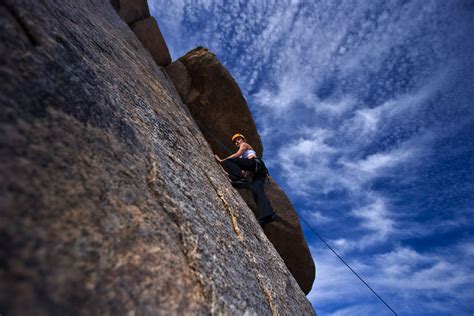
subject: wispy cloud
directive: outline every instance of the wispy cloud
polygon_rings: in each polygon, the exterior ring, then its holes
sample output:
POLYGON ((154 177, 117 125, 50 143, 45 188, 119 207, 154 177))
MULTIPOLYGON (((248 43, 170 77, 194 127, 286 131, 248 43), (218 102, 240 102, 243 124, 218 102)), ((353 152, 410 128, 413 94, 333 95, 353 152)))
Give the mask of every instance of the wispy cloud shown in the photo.
POLYGON ((335 220, 336 219, 323 215, 321 212, 309 210, 301 210, 298 212, 304 216, 306 220, 308 220, 311 224, 318 225, 326 224, 331 222, 335 220))
POLYGON ((362 207, 352 211, 353 216, 361 220, 361 226, 372 232, 372 235, 365 235, 359 243, 360 246, 364 246, 376 242, 384 241, 390 233, 391 234, 394 230, 394 221, 391 217, 388 211, 384 200, 380 198, 375 198, 371 203, 362 207))
MULTIPOLYGON (((374 256, 373 260, 369 265, 358 261, 349 262, 368 283, 387 300, 389 304, 401 314, 427 315, 433 313, 453 313, 466 312, 461 305, 470 301, 470 294, 461 289, 473 287, 474 283, 473 271, 474 265, 469 261, 473 259, 472 243, 468 242, 458 246, 461 250, 454 256, 450 253, 421 253, 410 248, 398 247, 391 251, 374 256), (443 296, 446 300, 459 299, 456 308, 448 304, 444 306, 438 301, 443 296), (411 299, 417 296, 417 300, 411 299)), ((323 255, 327 251, 320 246, 311 249, 316 262, 318 262, 318 278, 314 290, 308 297, 314 301, 320 312, 332 315, 347 315, 356 311, 364 311, 364 315, 390 313, 357 278, 334 257, 323 255), (337 306, 342 299, 352 307, 336 309, 327 306, 337 306), (333 284, 344 284, 344 287, 334 287, 333 284)))

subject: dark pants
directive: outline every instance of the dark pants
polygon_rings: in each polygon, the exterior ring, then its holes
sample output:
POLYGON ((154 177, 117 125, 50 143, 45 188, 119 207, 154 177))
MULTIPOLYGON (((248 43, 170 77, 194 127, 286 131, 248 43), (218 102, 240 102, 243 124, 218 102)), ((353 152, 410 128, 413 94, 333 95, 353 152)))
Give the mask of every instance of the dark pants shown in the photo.
POLYGON ((253 174, 251 186, 252 190, 252 193, 258 209, 258 218, 261 219, 268 216, 271 216, 274 212, 270 202, 266 196, 264 190, 264 184, 267 176, 266 169, 264 165, 262 160, 260 160, 263 166, 259 172, 255 172, 256 164, 255 159, 236 158, 232 158, 224 161, 224 167, 229 174, 229 178, 232 180, 237 180, 243 178, 242 170, 249 171, 253 174))

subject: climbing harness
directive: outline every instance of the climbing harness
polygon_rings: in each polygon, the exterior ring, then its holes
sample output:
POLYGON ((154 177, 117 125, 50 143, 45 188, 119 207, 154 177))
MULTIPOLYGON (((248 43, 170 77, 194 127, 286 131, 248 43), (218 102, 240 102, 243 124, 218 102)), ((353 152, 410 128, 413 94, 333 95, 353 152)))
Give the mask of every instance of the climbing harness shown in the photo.
MULTIPOLYGON (((255 164, 256 162, 255 170, 254 174, 257 174, 263 171, 264 171, 266 176, 266 182, 271 183, 270 177, 267 177, 270 175, 268 170, 261 159, 257 157, 255 157, 255 164)), ((208 134, 223 148, 228 152, 231 153, 233 152, 225 145, 210 131, 205 127, 196 122, 197 125, 208 134)), ((241 137, 245 139, 244 135, 243 135, 239 133, 235 133, 232 138, 232 142, 236 137, 241 137)))
POLYGON ((254 173, 257 174, 262 173, 266 175, 270 175, 269 174, 268 170, 261 159, 257 157, 256 157, 254 158, 253 158, 255 162, 255 169, 254 173))
MULTIPOLYGON (((332 248, 329 244, 312 226, 308 224, 300 214, 295 210, 295 212, 300 219, 325 245, 328 249, 332 251, 349 270, 370 290, 390 311, 396 316, 398 315, 392 307, 384 300, 381 297, 357 272, 332 248)), ((217 141, 217 143, 230 153, 233 153, 228 147, 223 144, 206 128, 202 126, 196 122, 200 128, 204 130, 212 137, 217 141)), ((260 168, 265 168, 265 171, 268 175, 268 171, 261 160, 258 157, 254 158, 256 163, 255 173, 263 171, 258 169, 260 165, 260 168)), ((232 137, 232 141, 237 137, 241 137, 245 139, 242 134, 236 134, 232 137)), ((266 178, 269 179, 269 177, 266 178)))

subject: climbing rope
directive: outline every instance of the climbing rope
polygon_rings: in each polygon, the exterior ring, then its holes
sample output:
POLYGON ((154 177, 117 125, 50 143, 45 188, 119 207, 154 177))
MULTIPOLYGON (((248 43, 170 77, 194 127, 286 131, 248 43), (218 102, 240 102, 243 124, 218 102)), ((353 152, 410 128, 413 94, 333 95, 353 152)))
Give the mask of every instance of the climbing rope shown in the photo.
POLYGON ((337 257, 348 267, 353 274, 357 276, 357 278, 366 285, 381 302, 397 316, 397 313, 375 292, 372 288, 356 271, 352 269, 348 263, 326 242, 324 238, 323 238, 318 234, 316 230, 307 223, 302 216, 297 213, 297 215, 313 232, 337 257))
POLYGON ((225 145, 216 137, 213 134, 213 133, 208 130, 208 129, 196 122, 199 127, 204 130, 222 147, 230 153, 232 154, 233 152, 225 145))
MULTIPOLYGON (((324 243, 328 249, 330 249, 347 267, 374 295, 396 316, 398 315, 392 307, 384 300, 382 298, 355 270, 343 259, 315 229, 305 221, 303 217, 295 211, 297 215, 304 224, 324 243)), ((200 128, 208 133, 212 137, 215 139, 217 143, 230 153, 233 152, 226 146, 206 128, 196 122, 200 128)))

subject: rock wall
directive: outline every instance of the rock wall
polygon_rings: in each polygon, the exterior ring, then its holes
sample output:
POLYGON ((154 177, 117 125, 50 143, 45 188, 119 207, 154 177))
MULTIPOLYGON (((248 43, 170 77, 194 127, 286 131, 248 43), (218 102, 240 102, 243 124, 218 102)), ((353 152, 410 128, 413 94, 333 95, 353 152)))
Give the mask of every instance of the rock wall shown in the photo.
POLYGON ((8 0, 0 2, 0 77, 2 110, 0 114, 0 206, 0 312, 5 315, 176 314, 314 314, 313 309, 279 255, 263 233, 250 210, 213 159, 212 151, 165 72, 158 66, 127 24, 122 21, 108 1, 45 0, 41 1, 8 0))
MULTIPOLYGON (((263 148, 260 137, 248 106, 237 84, 230 74, 214 55, 205 48, 196 48, 166 67, 167 72, 174 83, 180 95, 189 108, 191 113, 210 145, 213 151, 221 157, 226 157, 230 154, 229 150, 236 150, 231 141, 231 135, 237 132, 241 132, 246 136, 247 140, 256 150, 259 156, 263 156, 263 148)), ((285 262, 290 271, 297 281, 304 293, 309 293, 315 278, 315 266, 310 252, 302 231, 298 217, 294 208, 286 195, 276 182, 272 179, 265 183, 265 190, 271 203, 278 215, 277 221, 265 226, 265 233, 285 262)), ((257 215, 257 208, 250 190, 238 190, 248 205, 257 215)))
POLYGON ((145 19, 150 16, 150 13, 148 5, 147 0, 111 0, 111 4, 125 23, 130 24, 137 21, 145 19))
POLYGON ((136 35, 144 47, 148 50, 152 57, 158 65, 163 66, 170 64, 171 58, 168 48, 157 23, 154 17, 150 16, 147 0, 111 0, 111 4, 125 23, 127 23, 136 35))

